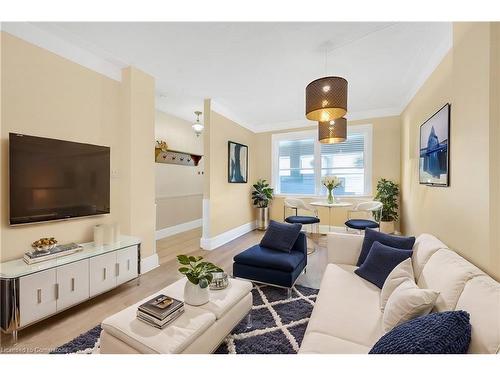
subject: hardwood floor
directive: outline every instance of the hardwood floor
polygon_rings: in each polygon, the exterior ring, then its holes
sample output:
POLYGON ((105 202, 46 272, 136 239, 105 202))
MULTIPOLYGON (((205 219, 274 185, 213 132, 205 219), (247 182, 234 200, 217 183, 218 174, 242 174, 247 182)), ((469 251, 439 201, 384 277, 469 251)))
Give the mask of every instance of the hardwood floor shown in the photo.
POLYGON ((157 250, 160 260, 160 266, 153 270, 141 276, 139 286, 136 280, 132 281, 63 312, 20 331, 18 335, 18 342, 14 344, 10 335, 1 334, 0 341, 0 353, 46 353, 74 338, 97 325, 106 317, 113 314, 174 282, 183 276, 177 272, 178 265, 175 256, 181 254, 200 255, 223 268, 226 272, 231 273, 233 256, 261 240, 262 232, 254 231, 244 235, 228 243, 213 251, 202 250, 199 246, 199 241, 201 234, 201 229, 196 229, 157 241, 157 250))

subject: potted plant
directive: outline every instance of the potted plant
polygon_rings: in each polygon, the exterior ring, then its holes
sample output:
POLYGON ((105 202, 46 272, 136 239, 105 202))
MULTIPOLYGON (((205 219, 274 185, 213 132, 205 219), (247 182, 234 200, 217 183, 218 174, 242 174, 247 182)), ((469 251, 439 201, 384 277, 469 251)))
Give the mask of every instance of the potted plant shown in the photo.
POLYGON ((253 203, 256 208, 258 212, 257 217, 257 230, 266 230, 268 226, 269 222, 269 205, 273 197, 273 190, 266 181, 265 179, 259 179, 253 186, 252 197, 253 203))
POLYGON ((383 205, 381 218, 379 213, 375 218, 380 221, 380 230, 385 233, 393 233, 395 230, 395 223, 398 219, 398 206, 399 186, 392 181, 381 178, 377 184, 377 193, 374 200, 380 201, 383 205))
POLYGON ((333 175, 334 176, 326 176, 322 178, 322 184, 327 188, 328 192, 327 202, 330 204, 334 203, 334 197, 332 193, 333 190, 338 187, 342 185, 342 183, 341 179, 337 176, 333 175))
POLYGON ((177 259, 181 266, 178 270, 188 278, 184 289, 184 302, 190 305, 198 306, 208 302, 209 298, 208 289, 209 284, 212 282, 213 277, 212 273, 217 272, 224 272, 221 268, 209 262, 204 262, 202 256, 196 256, 178 255, 177 259))

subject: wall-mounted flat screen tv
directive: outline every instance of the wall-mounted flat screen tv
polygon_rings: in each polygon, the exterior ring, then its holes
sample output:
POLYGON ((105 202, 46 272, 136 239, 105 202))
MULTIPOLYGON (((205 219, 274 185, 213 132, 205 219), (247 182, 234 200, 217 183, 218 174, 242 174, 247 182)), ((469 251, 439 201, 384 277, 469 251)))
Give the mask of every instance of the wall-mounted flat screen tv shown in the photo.
POLYGON ((450 136, 450 104, 446 104, 424 123, 420 126, 420 139, 419 176, 419 180, 420 184, 436 186, 449 186, 449 176, 450 144, 449 140, 450 136))
POLYGON ((110 212, 110 151, 109 147, 10 133, 9 138, 9 179, 10 183, 9 198, 10 225, 66 219, 85 216, 106 214, 110 212))

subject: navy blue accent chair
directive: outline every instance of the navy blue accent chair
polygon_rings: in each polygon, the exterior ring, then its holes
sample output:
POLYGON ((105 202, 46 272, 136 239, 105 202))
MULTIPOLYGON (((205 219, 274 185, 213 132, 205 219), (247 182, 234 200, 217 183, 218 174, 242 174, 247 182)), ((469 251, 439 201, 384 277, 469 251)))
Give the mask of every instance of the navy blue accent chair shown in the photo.
POLYGON ((288 288, 288 295, 291 296, 291 288, 300 274, 303 272, 307 264, 307 241, 305 233, 301 232, 291 249, 290 253, 263 247, 257 244, 237 255, 233 259, 233 276, 239 278, 246 279, 265 284, 275 285, 281 287, 288 288))

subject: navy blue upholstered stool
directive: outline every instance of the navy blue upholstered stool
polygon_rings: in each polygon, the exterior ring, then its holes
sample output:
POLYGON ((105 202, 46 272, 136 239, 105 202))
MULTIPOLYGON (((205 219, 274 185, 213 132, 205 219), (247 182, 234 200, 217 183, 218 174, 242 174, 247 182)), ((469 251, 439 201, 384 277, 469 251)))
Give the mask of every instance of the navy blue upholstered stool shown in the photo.
POLYGON ((378 228, 380 229, 380 220, 382 216, 382 210, 383 206, 381 202, 375 201, 368 202, 363 202, 358 204, 355 209, 348 212, 348 220, 345 222, 346 230, 349 228, 356 230, 360 232, 365 230, 367 228, 375 229, 378 228), (369 214, 373 219, 351 218, 352 213, 360 213, 369 214))
POLYGON ((300 274, 305 270, 307 263, 307 241, 305 233, 301 232, 293 246, 290 253, 263 247, 258 244, 253 246, 237 255, 233 259, 233 277, 240 278, 255 282, 286 288, 288 293, 288 298, 291 298, 292 288, 300 274))
MULTIPOLYGON (((284 221, 291 224, 298 223, 304 225, 310 225, 311 227, 310 233, 314 233, 319 238, 319 226, 320 220, 318 216, 318 212, 316 208, 299 199, 293 198, 286 198, 284 202, 284 221), (298 215, 298 209, 302 210, 312 212, 314 216, 306 215, 298 215), (288 209, 295 210, 295 215, 286 217, 286 210, 288 209)), ((307 254, 311 254, 315 251, 314 245, 308 250, 307 254)))

